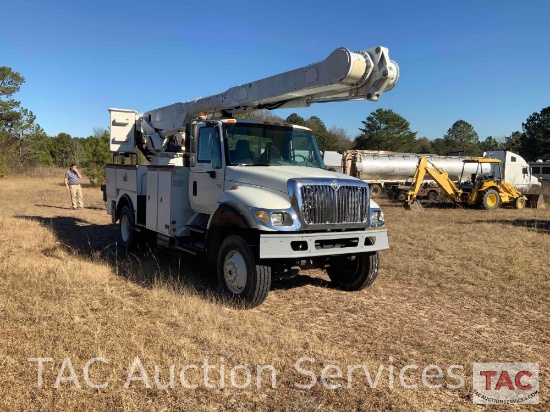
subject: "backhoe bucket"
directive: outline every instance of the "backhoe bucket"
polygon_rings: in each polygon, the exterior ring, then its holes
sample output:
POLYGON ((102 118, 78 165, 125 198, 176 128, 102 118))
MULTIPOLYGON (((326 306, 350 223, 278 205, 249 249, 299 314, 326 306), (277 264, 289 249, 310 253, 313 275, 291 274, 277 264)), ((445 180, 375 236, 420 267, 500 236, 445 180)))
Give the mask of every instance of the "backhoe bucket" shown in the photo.
POLYGON ((416 212, 423 212, 424 210, 420 203, 417 199, 414 199, 409 202, 405 202, 404 205, 403 205, 406 210, 408 210, 416 212))
POLYGON ((543 194, 527 194, 523 195, 527 198, 527 206, 530 208, 538 208, 538 209, 542 208, 546 208, 546 207, 543 194))

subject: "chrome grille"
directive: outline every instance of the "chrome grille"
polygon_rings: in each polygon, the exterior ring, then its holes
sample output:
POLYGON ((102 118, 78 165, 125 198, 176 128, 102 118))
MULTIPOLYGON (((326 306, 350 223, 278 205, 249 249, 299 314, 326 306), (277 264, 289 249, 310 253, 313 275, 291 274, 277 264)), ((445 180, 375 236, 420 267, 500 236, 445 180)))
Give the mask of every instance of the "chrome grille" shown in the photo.
POLYGON ((348 186, 342 185, 336 190, 330 185, 304 185, 300 186, 301 204, 300 208, 305 225, 368 223, 369 206, 368 188, 363 186, 348 186))

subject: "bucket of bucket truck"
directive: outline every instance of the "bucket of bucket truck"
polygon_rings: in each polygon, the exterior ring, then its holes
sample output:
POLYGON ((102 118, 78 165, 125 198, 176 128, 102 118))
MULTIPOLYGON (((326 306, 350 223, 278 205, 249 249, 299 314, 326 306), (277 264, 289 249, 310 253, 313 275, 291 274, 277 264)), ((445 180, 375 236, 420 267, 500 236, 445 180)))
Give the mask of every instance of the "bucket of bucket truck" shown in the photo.
POLYGON ((424 210, 419 201, 415 198, 408 202, 405 202, 403 206, 404 206, 405 210, 408 210, 416 212, 420 212, 424 211, 424 210))
POLYGON ((527 199, 527 206, 530 208, 546 208, 546 207, 543 194, 537 193, 533 193, 529 194, 524 194, 524 195, 527 199))

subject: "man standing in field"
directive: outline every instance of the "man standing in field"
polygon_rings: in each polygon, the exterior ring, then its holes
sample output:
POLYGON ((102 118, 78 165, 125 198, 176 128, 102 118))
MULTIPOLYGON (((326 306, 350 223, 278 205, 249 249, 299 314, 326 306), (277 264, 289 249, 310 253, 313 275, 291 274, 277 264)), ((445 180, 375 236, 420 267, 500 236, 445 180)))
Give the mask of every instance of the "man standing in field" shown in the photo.
POLYGON ((80 184, 81 175, 77 168, 75 163, 72 163, 68 171, 66 172, 64 180, 68 191, 70 192, 72 207, 73 209, 77 209, 78 207, 83 208, 83 201, 82 192, 80 184))

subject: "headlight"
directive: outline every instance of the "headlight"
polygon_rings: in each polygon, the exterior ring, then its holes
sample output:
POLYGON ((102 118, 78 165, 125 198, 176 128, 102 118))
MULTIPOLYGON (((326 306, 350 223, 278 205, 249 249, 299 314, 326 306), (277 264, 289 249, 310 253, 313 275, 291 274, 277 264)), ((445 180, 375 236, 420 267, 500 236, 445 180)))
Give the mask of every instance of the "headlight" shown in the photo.
POLYGON ((271 214, 271 219, 273 226, 292 226, 293 222, 292 218, 289 213, 283 212, 274 212, 272 213, 271 214))
POLYGON ((256 221, 261 225, 277 230, 298 230, 300 226, 300 223, 293 211, 293 209, 288 209, 288 211, 282 210, 278 210, 260 209, 250 208, 256 221))
POLYGON ((371 210, 371 225, 376 227, 385 225, 384 224, 384 216, 383 212, 379 209, 373 209, 375 210, 371 210))

